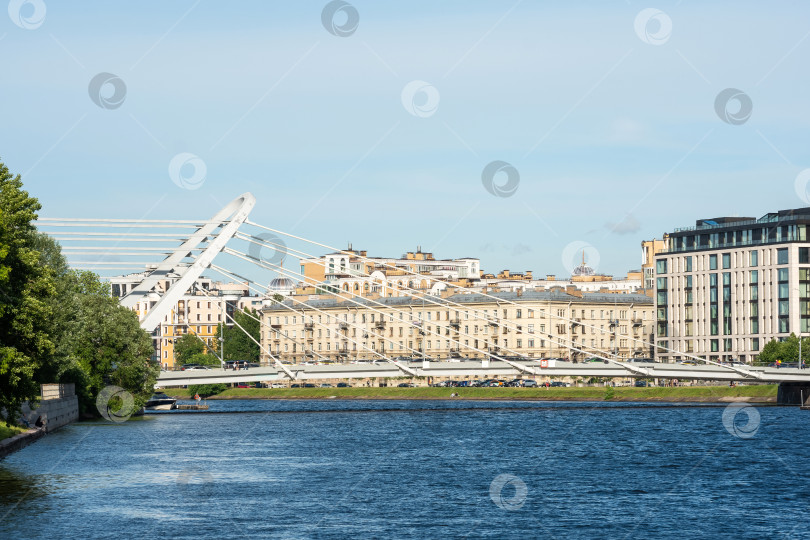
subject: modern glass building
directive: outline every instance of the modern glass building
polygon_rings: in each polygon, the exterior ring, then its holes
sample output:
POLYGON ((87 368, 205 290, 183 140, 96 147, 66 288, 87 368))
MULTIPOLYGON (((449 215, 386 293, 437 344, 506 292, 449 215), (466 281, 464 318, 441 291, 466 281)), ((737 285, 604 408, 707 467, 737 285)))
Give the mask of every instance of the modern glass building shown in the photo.
POLYGON ((695 227, 677 229, 668 235, 668 245, 655 259, 656 352, 659 359, 666 361, 686 359, 681 353, 688 353, 718 361, 737 360, 752 363, 767 341, 784 339, 792 333, 810 333, 810 243, 807 238, 807 229, 810 224, 810 207, 769 213, 759 219, 748 217, 727 217, 697 220, 695 227))

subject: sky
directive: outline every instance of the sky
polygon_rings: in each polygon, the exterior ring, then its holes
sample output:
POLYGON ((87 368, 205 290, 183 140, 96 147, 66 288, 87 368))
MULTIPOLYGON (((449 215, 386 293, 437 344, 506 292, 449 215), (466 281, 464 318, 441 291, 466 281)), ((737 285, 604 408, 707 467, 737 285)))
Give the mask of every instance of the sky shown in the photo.
MULTIPOLYGON (((205 219, 245 191, 258 199, 250 220, 331 246, 366 249, 370 255, 398 256, 419 246, 439 258, 478 257, 486 272, 534 270, 535 275, 568 275, 584 250, 598 272, 620 276, 641 265, 641 241, 713 216, 758 216, 781 209, 808 206, 810 108, 807 104, 810 6, 807 2, 600 2, 482 1, 410 2, 242 1, 237 4, 209 1, 72 2, 12 0, 0 18, 0 60, 2 64, 0 158, 42 204, 41 217, 205 219)), ((303 243, 297 248, 318 255, 329 250, 303 243)))

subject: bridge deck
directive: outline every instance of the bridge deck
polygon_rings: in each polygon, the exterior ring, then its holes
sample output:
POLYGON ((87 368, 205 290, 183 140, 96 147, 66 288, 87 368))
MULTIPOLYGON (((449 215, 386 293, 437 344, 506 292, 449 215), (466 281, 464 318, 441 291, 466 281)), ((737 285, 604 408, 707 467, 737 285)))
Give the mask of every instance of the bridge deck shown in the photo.
MULTIPOLYGON (((774 383, 792 381, 810 382, 810 369, 755 367, 743 368, 751 375, 741 374, 723 366, 707 365, 692 366, 688 365, 659 363, 652 364, 576 363, 557 361, 552 367, 541 367, 539 362, 525 362, 526 366, 536 369, 536 377, 664 378, 668 379, 769 382, 774 383)), ((237 371, 220 369, 162 372, 155 386, 159 388, 194 384, 266 382, 289 380, 284 372, 274 367, 260 367, 237 371)), ((419 361, 406 364, 421 377, 527 378, 531 376, 501 361, 423 362, 419 361)), ((335 379, 396 378, 411 377, 386 361, 373 364, 287 365, 298 381, 307 381, 335 379)))

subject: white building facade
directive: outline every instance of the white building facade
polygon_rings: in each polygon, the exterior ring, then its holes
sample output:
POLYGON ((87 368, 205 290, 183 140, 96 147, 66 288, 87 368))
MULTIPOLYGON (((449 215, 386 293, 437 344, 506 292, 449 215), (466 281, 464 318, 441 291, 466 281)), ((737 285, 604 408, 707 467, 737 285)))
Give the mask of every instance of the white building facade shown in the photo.
POLYGON ((810 329, 810 244, 807 240, 807 227, 810 222, 810 207, 767 214, 761 218, 719 218, 698 221, 695 227, 677 230, 669 235, 667 248, 655 257, 656 352, 659 359, 666 360, 686 359, 683 352, 717 361, 737 360, 752 363, 769 340, 785 340, 791 333, 806 334, 810 329))

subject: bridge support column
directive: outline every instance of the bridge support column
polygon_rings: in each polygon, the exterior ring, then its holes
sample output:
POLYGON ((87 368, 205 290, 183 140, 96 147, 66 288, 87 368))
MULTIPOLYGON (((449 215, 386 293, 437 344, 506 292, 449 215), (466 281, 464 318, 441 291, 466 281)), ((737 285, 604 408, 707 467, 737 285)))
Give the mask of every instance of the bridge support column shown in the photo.
POLYGON ((810 383, 800 382, 783 382, 779 384, 777 398, 777 405, 803 405, 802 398, 806 403, 810 397, 810 383))

